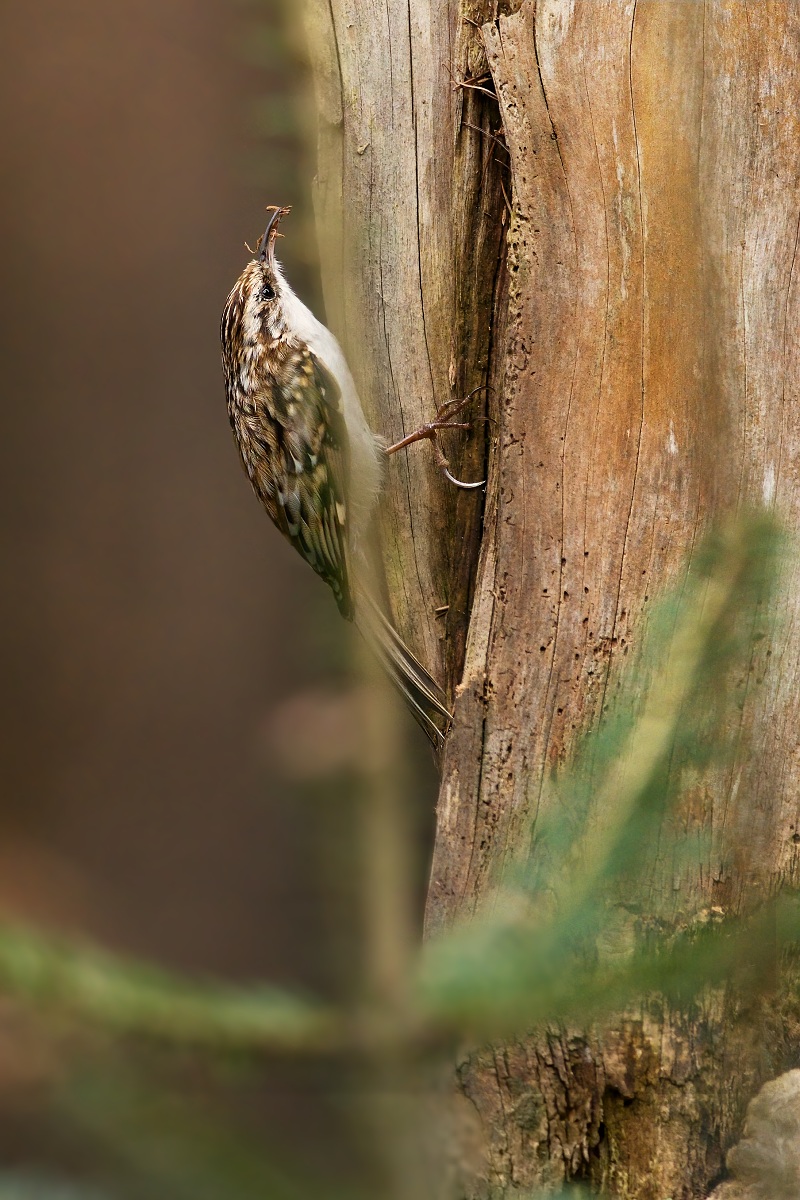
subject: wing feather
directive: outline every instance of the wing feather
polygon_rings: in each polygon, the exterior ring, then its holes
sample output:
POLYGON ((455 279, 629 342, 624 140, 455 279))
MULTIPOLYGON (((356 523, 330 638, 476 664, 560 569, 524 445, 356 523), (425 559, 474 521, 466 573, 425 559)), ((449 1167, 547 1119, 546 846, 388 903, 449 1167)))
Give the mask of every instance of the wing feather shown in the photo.
POLYGON ((353 607, 347 563, 347 489, 349 450, 340 392, 335 380, 311 351, 302 345, 282 372, 273 374, 256 404, 256 414, 268 429, 264 467, 251 477, 274 521, 308 563, 332 588, 342 615, 352 619, 353 607))

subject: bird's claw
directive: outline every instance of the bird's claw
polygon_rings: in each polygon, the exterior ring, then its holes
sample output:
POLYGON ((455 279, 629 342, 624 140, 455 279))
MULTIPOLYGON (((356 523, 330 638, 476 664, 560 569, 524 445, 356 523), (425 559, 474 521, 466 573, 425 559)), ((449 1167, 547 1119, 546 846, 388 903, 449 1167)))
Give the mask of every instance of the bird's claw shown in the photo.
POLYGON ((462 481, 453 476, 449 469, 449 463, 442 450, 438 440, 438 435, 441 430, 463 429, 468 431, 472 426, 472 422, 459 422, 454 419, 469 402, 474 395, 485 388, 479 387, 474 389, 466 397, 448 401, 441 405, 437 411, 435 419, 386 449, 387 456, 392 454, 420 440, 427 440, 431 441, 437 466, 452 484, 464 490, 472 490, 485 486, 486 480, 471 482, 462 481))
POLYGON ((459 480, 452 475, 447 467, 443 467, 443 472, 446 478, 457 487, 464 490, 473 490, 485 486, 487 480, 472 482, 467 482, 459 480))

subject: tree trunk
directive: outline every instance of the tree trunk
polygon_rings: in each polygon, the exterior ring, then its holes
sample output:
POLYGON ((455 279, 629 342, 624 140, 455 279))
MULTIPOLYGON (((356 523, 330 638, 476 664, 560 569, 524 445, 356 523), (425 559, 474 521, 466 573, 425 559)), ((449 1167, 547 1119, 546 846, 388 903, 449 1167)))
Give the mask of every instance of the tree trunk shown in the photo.
MULTIPOLYGON (((682 0, 543 0, 506 4, 464 0, 314 0, 311 10, 321 119, 319 201, 330 320, 344 340, 375 428, 395 439, 430 417, 439 403, 487 382, 490 425, 477 425, 458 470, 479 472, 489 451, 487 501, 446 488, 423 450, 391 465, 382 530, 397 623, 422 656, 454 684, 455 722, 445 752, 428 914, 431 932, 471 914, 539 817, 548 772, 569 758, 580 735, 601 721, 629 649, 642 643, 654 595, 683 576, 707 525, 748 504, 774 506, 793 531, 800 524, 799 296, 794 269, 800 216, 800 7, 788 2, 687 3, 682 0)), ((654 1001, 621 1017, 612 1035, 566 1032, 476 1055, 460 1069, 460 1085, 481 1118, 486 1158, 469 1195, 505 1195, 574 1177, 637 1200, 705 1196, 740 1130, 745 1105, 765 1077, 783 1069, 779 1048, 767 1056, 759 1025, 730 995, 683 1013, 654 1001)), ((706 859, 694 874, 654 854, 648 871, 654 897, 684 917, 714 904, 731 913, 797 875, 799 593, 794 562, 785 575, 772 636, 755 645, 742 694, 736 757, 686 800, 685 819, 711 835, 706 859)))

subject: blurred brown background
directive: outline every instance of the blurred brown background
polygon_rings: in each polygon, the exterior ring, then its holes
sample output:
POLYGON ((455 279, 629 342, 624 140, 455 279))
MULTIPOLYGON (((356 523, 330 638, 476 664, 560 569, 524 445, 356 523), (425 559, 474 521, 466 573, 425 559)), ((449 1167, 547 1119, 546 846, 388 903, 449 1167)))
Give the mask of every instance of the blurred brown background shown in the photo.
MULTIPOLYGON (((215 0, 34 0, 0 9, 0 96, 6 114, 1 197, 4 236, 2 506, 2 803, 0 807, 0 912, 90 934, 104 943, 185 969, 316 984, 325 979, 326 946, 338 884, 309 851, 307 827, 317 821, 330 833, 336 826, 336 793, 311 798, 281 770, 273 749, 304 704, 278 710, 300 692, 335 689, 346 670, 347 638, 327 591, 270 527, 240 471, 227 422, 219 362, 218 321, 224 298, 247 258, 242 242, 258 238, 266 202, 294 204, 282 255, 298 292, 317 305, 308 191, 311 169, 298 133, 305 81, 275 0, 246 4, 215 0)), ((433 806, 430 777, 420 786, 423 827, 433 806)))

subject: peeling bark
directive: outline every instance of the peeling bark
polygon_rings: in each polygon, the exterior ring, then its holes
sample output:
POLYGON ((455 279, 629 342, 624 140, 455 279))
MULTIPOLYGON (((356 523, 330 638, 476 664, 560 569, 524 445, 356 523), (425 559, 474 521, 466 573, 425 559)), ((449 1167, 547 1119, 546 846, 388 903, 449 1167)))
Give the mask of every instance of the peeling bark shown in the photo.
MULTIPOLYGON (((445 753, 428 912, 430 932, 470 915, 541 816, 548 772, 569 758, 580 735, 603 718, 629 650, 644 637, 655 593, 680 582, 707 525, 747 504, 774 506, 792 530, 800 526, 800 299, 796 261, 800 213, 800 7, 788 2, 685 3, 680 0, 526 0, 520 5, 412 0, 317 0, 329 37, 317 64, 322 117, 319 207, 328 236, 327 283, 347 281, 329 304, 377 428, 394 439, 431 415, 438 403, 488 381, 489 436, 479 425, 457 469, 477 472, 488 449, 490 476, 485 505, 445 490, 422 452, 391 470, 383 531, 397 621, 424 658, 455 683, 455 723, 445 753), (492 79, 467 86, 487 65, 492 79)), ((589 1179, 616 1196, 658 1200, 707 1194, 741 1128, 745 1105, 765 1076, 782 1069, 765 1047, 761 1018, 730 994, 679 1013, 656 1001, 621 1016, 612 1035, 557 1031, 546 1039, 478 1054, 460 1068, 460 1081, 485 1130, 486 1155, 469 1195, 494 1196, 573 1178, 589 1179)), ((770 637, 758 642, 738 692, 737 757, 686 800, 682 820, 711 835, 709 855, 695 873, 654 851, 645 865, 658 904, 677 920, 712 904, 734 913, 798 875, 800 591, 795 562, 788 565, 770 637)))

